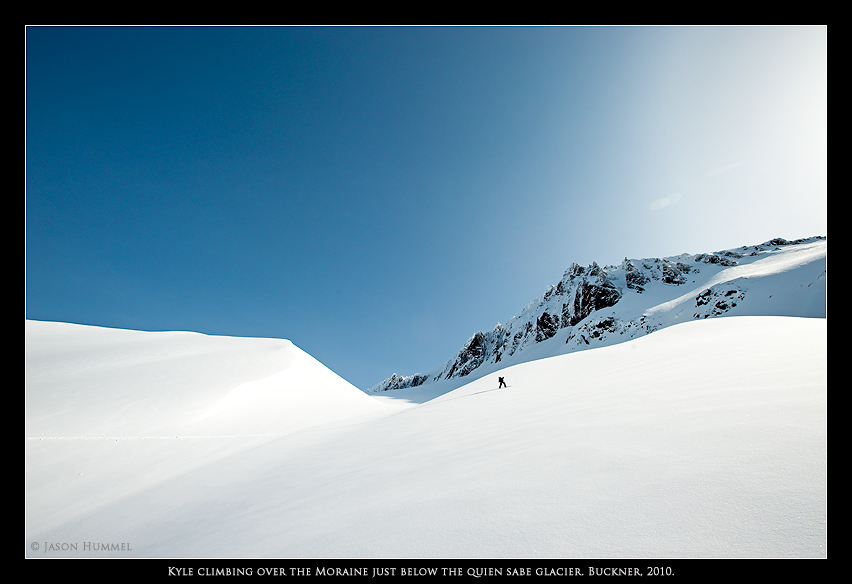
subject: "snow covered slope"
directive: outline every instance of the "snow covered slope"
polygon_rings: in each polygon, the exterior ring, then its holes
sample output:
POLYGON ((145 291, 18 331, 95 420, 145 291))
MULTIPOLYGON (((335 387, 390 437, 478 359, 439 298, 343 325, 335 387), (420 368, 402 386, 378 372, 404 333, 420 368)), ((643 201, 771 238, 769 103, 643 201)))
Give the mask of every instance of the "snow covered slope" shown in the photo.
POLYGON ((211 336, 186 332, 142 332, 50 322, 26 321, 25 410, 27 436, 103 437, 108 436, 161 437, 232 434, 277 435, 321 423, 382 410, 375 402, 287 340, 211 336))
POLYGON ((515 365, 501 372, 512 386, 498 391, 495 376, 480 379, 416 406, 390 407, 342 382, 310 383, 281 395, 250 385, 292 371, 295 378, 327 380, 329 375, 294 375, 316 365, 286 341, 199 338, 181 333, 131 333, 43 323, 27 323, 26 418, 26 554, 30 557, 262 557, 279 558, 556 557, 560 558, 677 557, 826 557, 827 342, 825 318, 740 317, 692 320, 625 343, 515 365), (259 416, 271 399, 277 415, 259 416), (91 543, 117 545, 109 552, 91 543))
POLYGON ((468 381, 513 364, 626 341, 678 323, 720 316, 751 316, 758 315, 826 317, 826 237, 814 237, 795 241, 775 239, 762 244, 713 253, 633 260, 625 258, 620 265, 602 267, 594 263, 586 268, 572 263, 559 283, 528 304, 519 315, 485 333, 481 331, 472 336, 457 354, 442 365, 426 373, 405 376, 393 375, 369 389, 374 393, 463 378, 468 381))
POLYGON ((272 438, 320 424, 362 416, 386 415, 387 407, 370 398, 287 340, 223 337, 184 332, 140 332, 52 322, 25 321, 25 406, 27 518, 29 526, 53 524, 198 466, 272 438))

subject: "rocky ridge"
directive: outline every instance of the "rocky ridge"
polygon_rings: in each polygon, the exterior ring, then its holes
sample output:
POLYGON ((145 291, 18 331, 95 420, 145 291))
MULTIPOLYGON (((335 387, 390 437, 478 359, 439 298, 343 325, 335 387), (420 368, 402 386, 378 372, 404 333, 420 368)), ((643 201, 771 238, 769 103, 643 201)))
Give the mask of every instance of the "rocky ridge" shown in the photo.
POLYGON ((498 323, 492 331, 475 333, 452 359, 429 372, 406 376, 395 374, 370 388, 370 393, 408 388, 439 381, 469 376, 475 372, 482 374, 518 362, 625 341, 686 320, 741 314, 783 313, 776 315, 825 317, 825 236, 790 241, 778 238, 756 245, 718 252, 647 259, 624 259, 619 265, 599 266, 596 262, 584 267, 574 263, 565 271, 561 280, 504 324, 498 323), (780 278, 754 286, 763 273, 729 269, 763 260, 777 261, 777 254, 796 246, 820 244, 822 251, 816 250, 817 261, 804 262, 810 268, 794 278, 780 278), (790 305, 807 307, 804 314, 784 314, 790 305), (791 302, 779 302, 788 296, 791 302), (796 295, 808 297, 800 301, 796 295))

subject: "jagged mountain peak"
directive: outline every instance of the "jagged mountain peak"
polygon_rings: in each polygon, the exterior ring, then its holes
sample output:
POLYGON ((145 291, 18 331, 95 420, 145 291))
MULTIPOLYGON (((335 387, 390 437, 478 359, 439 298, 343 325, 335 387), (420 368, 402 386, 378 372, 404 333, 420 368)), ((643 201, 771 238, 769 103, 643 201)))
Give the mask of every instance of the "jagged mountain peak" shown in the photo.
POLYGON ((625 258, 619 265, 600 266, 596 261, 587 266, 571 263, 558 283, 548 286, 542 295, 530 301, 519 314, 488 332, 478 331, 470 337, 457 354, 442 365, 426 373, 404 376, 395 373, 368 390, 374 392, 402 389, 455 378, 480 376, 512 364, 626 341, 687 320, 724 316, 757 315, 826 317, 826 236, 792 240, 776 238, 760 244, 715 252, 640 259, 625 258))

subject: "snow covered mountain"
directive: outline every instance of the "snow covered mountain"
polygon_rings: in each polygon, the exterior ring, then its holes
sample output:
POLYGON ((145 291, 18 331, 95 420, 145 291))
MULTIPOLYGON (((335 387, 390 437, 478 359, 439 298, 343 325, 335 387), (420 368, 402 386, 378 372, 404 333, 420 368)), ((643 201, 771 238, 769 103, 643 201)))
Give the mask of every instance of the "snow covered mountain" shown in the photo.
POLYGON ((574 263, 565 272, 561 280, 503 325, 498 323, 492 331, 475 333, 454 357, 429 372, 405 376, 394 374, 368 390, 373 393, 419 386, 440 381, 464 378, 469 381, 513 364, 626 341, 678 323, 721 316, 751 316, 760 315, 826 317, 826 237, 813 237, 793 241, 777 238, 764 243, 719 252, 646 259, 624 259, 621 264, 602 267, 596 263, 583 267, 574 263))
MULTIPOLYGON (((25 335, 25 555, 29 558, 665 558, 827 558, 827 358, 825 238, 775 243, 709 256, 632 262, 635 269, 571 267, 563 280, 503 327, 510 342, 496 344, 482 334, 482 362, 468 374, 397 391, 365 394, 287 340, 220 337, 182 332, 140 332, 27 320, 25 335), (510 380, 508 390, 480 373, 491 369, 510 380), (531 329, 510 355, 511 341, 527 322, 531 329)), ((453 369, 458 373, 477 360, 474 350, 453 369)))

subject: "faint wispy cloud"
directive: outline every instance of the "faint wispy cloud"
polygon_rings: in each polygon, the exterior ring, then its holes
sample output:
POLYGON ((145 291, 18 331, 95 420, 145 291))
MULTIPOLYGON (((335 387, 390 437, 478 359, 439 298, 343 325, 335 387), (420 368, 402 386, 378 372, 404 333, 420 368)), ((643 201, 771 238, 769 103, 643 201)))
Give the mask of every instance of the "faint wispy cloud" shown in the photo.
POLYGON ((682 197, 682 195, 678 193, 673 194, 653 201, 649 207, 650 210, 655 211, 660 210, 664 208, 672 205, 678 202, 682 197))

